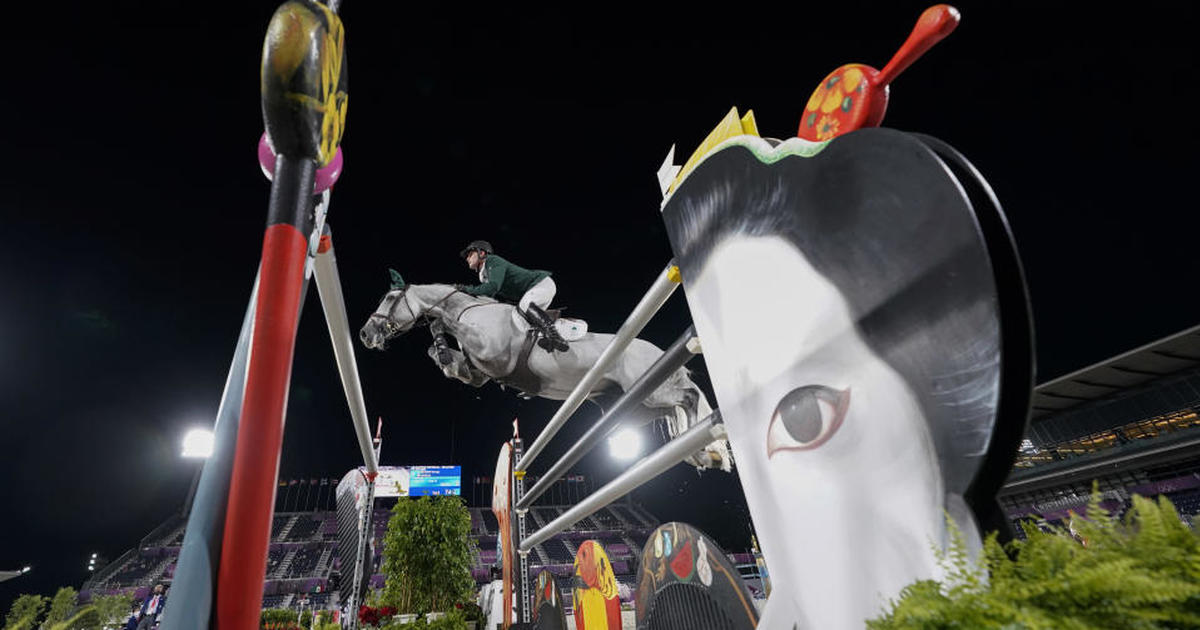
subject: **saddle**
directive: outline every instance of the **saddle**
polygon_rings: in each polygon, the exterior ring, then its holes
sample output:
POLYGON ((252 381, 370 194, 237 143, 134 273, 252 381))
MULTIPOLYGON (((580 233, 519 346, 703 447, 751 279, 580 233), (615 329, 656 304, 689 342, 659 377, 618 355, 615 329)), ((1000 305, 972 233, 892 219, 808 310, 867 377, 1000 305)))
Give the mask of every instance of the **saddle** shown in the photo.
MULTIPOLYGON (((528 362, 540 334, 538 330, 531 326, 526 332, 525 339, 513 369, 510 373, 501 378, 494 379, 500 384, 518 390, 520 398, 533 399, 541 389, 541 379, 530 370, 528 362)), ((553 322, 558 320, 565 308, 547 309, 547 314, 553 322)))

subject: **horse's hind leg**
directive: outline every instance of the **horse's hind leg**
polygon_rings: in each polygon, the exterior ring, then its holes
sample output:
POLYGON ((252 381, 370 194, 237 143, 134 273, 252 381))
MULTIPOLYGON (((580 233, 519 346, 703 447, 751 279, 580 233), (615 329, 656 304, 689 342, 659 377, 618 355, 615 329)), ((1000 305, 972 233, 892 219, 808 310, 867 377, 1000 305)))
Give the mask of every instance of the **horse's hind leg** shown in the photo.
MULTIPOLYGON (((646 406, 667 408, 666 420, 670 436, 673 438, 681 434, 709 415, 712 411, 702 391, 690 378, 686 370, 682 368, 647 399, 646 406)), ((685 461, 699 469, 712 468, 719 468, 728 472, 732 465, 730 450, 726 441, 722 439, 713 441, 702 450, 688 457, 685 461)))

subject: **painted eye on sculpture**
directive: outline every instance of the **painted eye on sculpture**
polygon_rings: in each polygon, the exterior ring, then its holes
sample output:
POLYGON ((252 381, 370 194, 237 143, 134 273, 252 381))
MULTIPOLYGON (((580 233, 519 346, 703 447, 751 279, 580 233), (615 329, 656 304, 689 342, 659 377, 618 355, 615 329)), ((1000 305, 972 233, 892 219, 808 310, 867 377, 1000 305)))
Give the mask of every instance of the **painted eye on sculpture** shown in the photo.
POLYGON ((816 449, 830 439, 843 422, 850 403, 850 389, 837 390, 821 385, 808 385, 794 389, 781 399, 771 417, 767 431, 767 453, 769 458, 779 451, 798 451, 816 449))

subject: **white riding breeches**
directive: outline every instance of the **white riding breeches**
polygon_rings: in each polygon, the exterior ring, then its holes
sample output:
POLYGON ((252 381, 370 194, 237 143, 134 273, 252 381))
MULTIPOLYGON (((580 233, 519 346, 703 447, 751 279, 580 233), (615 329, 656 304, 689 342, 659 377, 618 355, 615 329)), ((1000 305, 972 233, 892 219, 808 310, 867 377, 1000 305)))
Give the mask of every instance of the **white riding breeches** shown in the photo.
POLYGON ((546 277, 528 289, 518 302, 518 309, 513 315, 514 321, 522 331, 528 327, 523 314, 528 309, 530 304, 535 304, 544 311, 548 308, 556 293, 556 285, 551 277, 546 277))

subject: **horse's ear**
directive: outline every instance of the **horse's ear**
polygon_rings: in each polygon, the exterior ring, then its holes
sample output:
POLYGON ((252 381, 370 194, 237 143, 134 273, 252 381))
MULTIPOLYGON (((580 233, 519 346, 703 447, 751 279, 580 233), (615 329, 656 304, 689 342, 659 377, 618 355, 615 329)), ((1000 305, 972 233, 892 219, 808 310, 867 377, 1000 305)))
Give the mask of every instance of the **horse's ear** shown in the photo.
POLYGON ((405 288, 406 284, 399 273, 395 269, 388 269, 391 280, 391 290, 399 290, 405 288))

